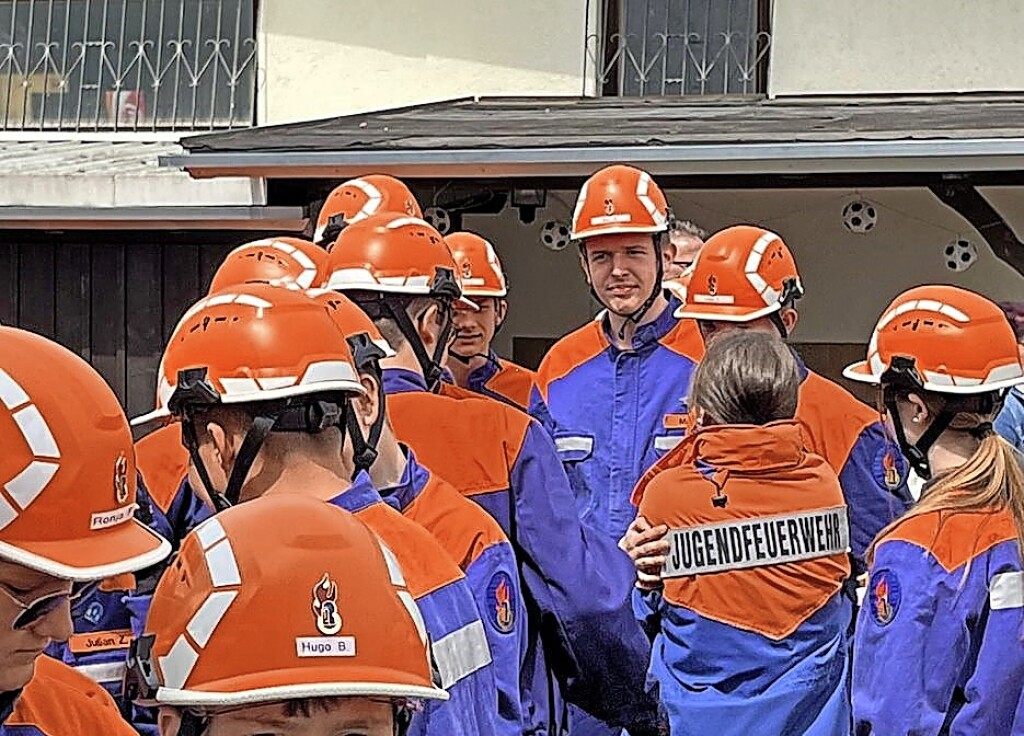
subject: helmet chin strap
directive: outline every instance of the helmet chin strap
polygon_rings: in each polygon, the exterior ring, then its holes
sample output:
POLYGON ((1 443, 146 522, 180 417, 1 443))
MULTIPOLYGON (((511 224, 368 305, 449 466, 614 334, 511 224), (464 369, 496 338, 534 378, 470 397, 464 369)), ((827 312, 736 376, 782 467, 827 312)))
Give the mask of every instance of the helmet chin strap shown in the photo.
MULTIPOLYGON (((200 454, 194 414, 187 409, 182 422, 182 437, 198 476, 218 513, 239 503, 242 489, 258 454, 271 431, 317 433, 331 427, 340 427, 344 439, 346 423, 345 412, 351 414, 348 400, 339 405, 337 401, 321 399, 307 400, 301 404, 287 399, 283 405, 269 406, 265 412, 255 415, 235 458, 224 492, 216 490, 206 466, 200 454)), ((358 451, 362 444, 362 438, 359 434, 359 445, 354 448, 358 451)))
MULTIPOLYGON (((453 328, 453 322, 449 308, 445 309, 445 321, 437 340, 433 355, 428 354, 427 350, 415 326, 406 309, 406 304, 403 300, 386 297, 382 300, 384 308, 395 322, 409 343, 422 370, 428 389, 433 391, 441 379, 444 369, 442 358, 453 328)), ((444 302, 438 301, 445 308, 444 302)))
POLYGON ((950 411, 944 406, 916 443, 910 441, 907 436, 898 409, 896 392, 888 387, 884 392, 884 403, 892 421, 897 441, 903 453, 917 474, 925 481, 931 480, 932 473, 928 456, 929 451, 939 437, 949 426, 957 412, 950 411))

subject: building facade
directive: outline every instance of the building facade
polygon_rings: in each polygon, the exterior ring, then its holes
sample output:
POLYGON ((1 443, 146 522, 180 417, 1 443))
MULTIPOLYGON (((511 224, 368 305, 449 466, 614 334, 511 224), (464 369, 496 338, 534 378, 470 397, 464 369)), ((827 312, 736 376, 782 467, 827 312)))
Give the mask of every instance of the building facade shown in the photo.
MULTIPOLYGON (((0 260, 7 270, 0 298, 0 320, 23 324, 74 343, 110 377, 131 411, 145 408, 161 343, 187 301, 203 289, 212 264, 227 247, 264 232, 302 232, 329 188, 366 166, 386 171, 381 156, 402 148, 384 117, 373 118, 363 143, 349 136, 346 164, 329 167, 204 169, 188 163, 198 149, 188 136, 201 133, 213 151, 220 131, 281 126, 337 117, 333 130, 358 130, 363 112, 410 108, 401 124, 444 132, 447 108, 427 104, 457 98, 511 95, 532 101, 542 138, 545 104, 590 96, 622 101, 639 116, 681 102, 705 121, 716 160, 699 162, 689 155, 653 166, 677 215, 713 229, 744 221, 778 230, 796 254, 808 291, 796 337, 813 363, 830 373, 861 346, 880 310, 896 292, 923 281, 956 283, 1003 300, 1020 297, 1023 280, 964 216, 940 201, 931 187, 948 180, 966 181, 993 206, 1009 231, 1024 234, 1024 125, 1005 110, 1024 110, 1024 66, 1015 32, 1024 24, 1024 7, 1012 0, 847 3, 840 0, 585 0, 505 3, 442 0, 429 4, 390 0, 364 5, 321 0, 97 1, 0 0, 0 139, 9 146, 98 143, 111 147, 99 158, 116 163, 116 149, 140 143, 169 148, 141 156, 153 164, 130 179, 110 173, 108 196, 97 196, 96 163, 55 162, 46 182, 30 161, 0 176, 0 260), (842 106, 898 104, 926 104, 935 123, 925 136, 908 116, 901 135, 843 121, 842 106), (732 154, 760 136, 764 145, 801 147, 806 134, 822 146, 821 155, 765 162, 732 154), (771 115, 796 116, 840 103, 826 130, 810 124, 784 139, 771 133, 771 115), (998 108, 1009 122, 963 125, 962 104, 984 116, 998 108), (120 275, 124 294, 112 312, 96 288, 120 275), (874 143, 906 145, 898 158, 874 157, 874 143), (742 110, 716 126, 706 118, 726 108, 742 110), (859 155, 830 153, 830 136, 859 155), (76 315, 75 327, 62 328, 68 314, 76 315), (108 348, 110 330, 124 336, 108 348)), ((450 134, 423 144, 420 164, 392 170, 408 178, 423 203, 494 240, 512 281, 511 311, 498 348, 532 363, 548 341, 579 325, 596 311, 564 233, 579 181, 604 161, 596 154, 549 174, 512 166, 438 168, 429 162, 458 160, 461 143, 450 134), (541 206, 515 207, 514 192, 544 192, 541 206)), ((640 162, 674 133, 672 127, 639 136, 619 159, 640 162)), ((628 116, 614 119, 616 131, 630 131, 628 116)), ((505 124, 498 112, 479 132, 505 124)), ((266 151, 287 152, 288 144, 277 139, 266 151)), ((0 163, 16 154, 0 146, 0 163)))

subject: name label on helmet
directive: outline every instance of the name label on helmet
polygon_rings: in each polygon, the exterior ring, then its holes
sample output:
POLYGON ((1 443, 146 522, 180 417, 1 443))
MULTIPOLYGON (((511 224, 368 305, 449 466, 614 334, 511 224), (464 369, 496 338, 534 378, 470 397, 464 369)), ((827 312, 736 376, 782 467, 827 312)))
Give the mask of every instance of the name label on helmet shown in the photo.
POLYGON ((618 223, 624 223, 631 222, 631 215, 628 213, 607 215, 592 217, 590 221, 591 225, 593 226, 618 223))
POLYGON ((730 305, 735 304, 735 297, 730 295, 693 294, 693 302, 698 303, 730 305))
POLYGON ((356 657, 356 638, 351 636, 344 637, 299 637, 295 638, 297 656, 301 658, 316 657, 356 657))
POLYGON ((90 530, 94 531, 108 528, 122 524, 130 520, 133 516, 135 511, 138 507, 136 503, 113 511, 96 513, 91 515, 90 530))
POLYGON ((849 552, 850 536, 846 506, 799 513, 733 521, 669 530, 670 551, 662 572, 662 578, 678 577, 770 566, 807 560, 849 552))

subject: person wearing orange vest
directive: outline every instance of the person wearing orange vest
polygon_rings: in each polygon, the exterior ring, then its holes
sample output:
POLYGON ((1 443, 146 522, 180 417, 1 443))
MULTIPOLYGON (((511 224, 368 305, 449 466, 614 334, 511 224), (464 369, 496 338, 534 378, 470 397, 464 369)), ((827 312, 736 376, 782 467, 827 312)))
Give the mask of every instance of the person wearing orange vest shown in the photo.
POLYGON ((345 227, 376 214, 393 213, 422 219, 423 214, 419 204, 407 186, 395 177, 379 174, 368 174, 346 181, 331 191, 319 212, 313 240, 316 244, 329 249, 345 227))
POLYGON ((0 463, 0 652, 0 736, 79 736, 86 734, 129 736, 135 732, 123 721, 113 699, 95 682, 42 652, 53 642, 74 638, 70 608, 104 579, 129 574, 161 562, 170 552, 170 544, 136 520, 136 470, 129 426, 115 395, 95 370, 68 350, 40 336, 10 327, 0 327, 0 439, 4 449, 0 463))
POLYGON ((549 351, 539 367, 529 410, 552 436, 573 487, 580 517, 617 542, 636 516, 629 497, 644 471, 682 439, 690 378, 704 348, 694 323, 673 316, 680 303, 664 283, 673 250, 666 240, 673 219, 664 194, 648 173, 629 166, 617 165, 602 169, 589 178, 580 191, 572 222, 572 236, 579 246, 581 267, 596 299, 606 308, 601 316, 559 340, 549 351))
POLYGON ((448 352, 447 367, 457 385, 485 396, 509 403, 525 411, 528 405, 534 380, 534 372, 498 356, 490 345, 506 318, 508 307, 508 289, 507 280, 493 245, 475 233, 459 232, 446 235, 445 239, 460 270, 464 296, 474 302, 476 309, 456 307, 454 314, 454 336, 448 352))
POLYGON ((269 493, 300 493, 352 511, 381 536, 405 566, 411 592, 423 612, 442 682, 452 697, 445 703, 430 703, 413 724, 413 734, 515 733, 498 715, 499 702, 485 627, 461 570, 430 533, 386 504, 364 470, 359 472, 355 459, 366 454, 362 433, 350 430, 354 406, 366 393, 345 338, 325 309, 301 291, 262 284, 245 284, 212 294, 189 309, 172 334, 161 362, 161 407, 139 421, 178 420, 191 457, 190 482, 206 489, 220 511, 269 493))
POLYGON ((952 286, 927 285, 904 291, 885 309, 872 333, 865 360, 846 367, 846 377, 879 386, 879 403, 906 456, 925 483, 920 500, 903 517, 883 529, 869 552, 870 573, 867 595, 860 612, 853 649, 853 715, 856 734, 1024 734, 1024 593, 1024 563, 1024 472, 1014 448, 994 432, 993 425, 1008 390, 1024 384, 1024 367, 1014 334, 999 306, 978 294, 952 286))
POLYGON ((443 702, 448 696, 433 679, 426 630, 396 556, 369 528, 347 512, 306 497, 283 495, 265 497, 226 511, 206 521, 184 539, 180 553, 156 589, 144 635, 134 645, 128 689, 140 702, 159 707, 160 736, 247 736, 251 734, 404 736, 419 703, 443 702))
POLYGON ((635 591, 639 606, 658 612, 651 670, 670 716, 672 736, 770 734, 849 735, 849 651, 847 637, 852 605, 842 588, 850 573, 847 510, 836 475, 823 458, 805 450, 800 424, 794 420, 800 379, 795 357, 778 339, 761 331, 737 331, 712 340, 694 378, 690 400, 696 428, 670 456, 642 479, 633 496, 641 515, 653 524, 669 527, 669 548, 656 585, 640 584, 649 591, 635 591))
POLYGON ((399 215, 376 215, 344 228, 331 250, 329 287, 351 297, 376 324, 397 355, 381 360, 389 417, 399 441, 408 444, 424 464, 487 510, 501 525, 515 548, 529 616, 527 665, 521 686, 530 734, 556 734, 562 725, 561 695, 634 735, 661 733, 657 700, 647 691, 645 679, 649 645, 631 611, 630 595, 634 574, 628 559, 608 540, 578 521, 568 481, 551 440, 540 425, 510 405, 472 394, 458 399, 434 393, 443 371, 455 304, 462 300, 460 272, 441 235, 424 221, 399 215))
MULTIPOLYGON (((864 570, 865 553, 875 536, 908 508, 912 500, 907 489, 907 464, 895 443, 889 438, 876 410, 865 405, 837 384, 809 370, 798 357, 801 379, 796 418, 804 427, 809 450, 823 456, 838 475, 849 509, 852 551, 857 573, 864 570)), ((696 321, 706 341, 736 329, 758 329, 787 339, 799 320, 795 304, 804 291, 793 256, 779 235, 754 226, 734 226, 714 234, 705 245, 691 273, 684 304, 677 316, 696 321)), ((665 547, 654 543, 660 532, 648 528, 641 516, 634 525, 625 543, 636 558, 665 547)))

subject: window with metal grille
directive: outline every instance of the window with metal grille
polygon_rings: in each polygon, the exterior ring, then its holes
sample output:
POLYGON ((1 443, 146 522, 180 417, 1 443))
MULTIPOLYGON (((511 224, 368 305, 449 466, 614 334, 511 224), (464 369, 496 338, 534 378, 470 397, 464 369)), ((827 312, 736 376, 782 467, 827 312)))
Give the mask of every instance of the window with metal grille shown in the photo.
POLYGON ((588 61, 597 77, 599 93, 609 96, 756 95, 765 92, 768 55, 771 39, 769 30, 770 0, 605 0, 602 6, 602 33, 588 37, 588 61))
POLYGON ((0 130, 113 131, 203 130, 251 126, 254 122, 256 50, 254 0, 0 0, 0 130))

